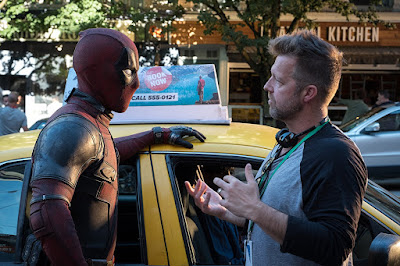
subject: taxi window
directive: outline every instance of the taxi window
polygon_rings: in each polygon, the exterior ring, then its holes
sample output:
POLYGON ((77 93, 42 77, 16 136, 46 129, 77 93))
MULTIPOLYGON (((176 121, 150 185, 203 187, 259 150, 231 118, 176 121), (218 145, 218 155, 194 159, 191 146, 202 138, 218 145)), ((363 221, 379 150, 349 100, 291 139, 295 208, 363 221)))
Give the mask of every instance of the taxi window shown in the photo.
POLYGON ((119 176, 118 180, 119 194, 122 195, 136 195, 136 187, 137 179, 136 166, 133 164, 123 164, 119 166, 119 176))
POLYGON ((142 248, 144 244, 140 242, 141 236, 140 230, 141 208, 139 192, 137 189, 139 187, 140 177, 138 174, 138 162, 137 157, 133 157, 129 161, 125 162, 119 166, 119 176, 118 180, 119 184, 118 209, 118 220, 117 241, 115 253, 115 257, 118 258, 118 263, 138 264, 143 262, 145 256, 144 256, 142 248))
POLYGON ((378 218, 373 217, 363 210, 361 214, 357 230, 354 249, 353 250, 353 257, 354 265, 365 265, 368 261, 369 252, 369 248, 372 242, 377 235, 380 233, 392 234, 393 233, 386 228, 381 224, 383 223, 376 219, 378 218))
MULTIPOLYGON (((232 157, 216 156, 205 157, 171 156, 168 161, 170 174, 174 179, 177 205, 178 213, 180 213, 181 223, 184 234, 184 238, 187 243, 189 258, 193 264, 235 265, 244 263, 242 248, 242 243, 245 232, 246 231, 230 223, 205 214, 194 204, 193 198, 188 195, 184 184, 185 180, 194 185, 198 179, 205 181, 212 189, 217 189, 212 181, 214 177, 222 177, 229 174, 234 176, 243 181, 245 180, 244 169, 247 162, 252 163, 253 169, 257 169, 261 166, 262 159, 236 156, 232 157)), ((258 170, 254 170, 254 176, 258 170)))
POLYGON ((0 261, 9 261, 13 259, 15 249, 17 230, 17 225, 20 199, 25 165, 27 161, 17 161, 4 164, 0 166, 0 261))

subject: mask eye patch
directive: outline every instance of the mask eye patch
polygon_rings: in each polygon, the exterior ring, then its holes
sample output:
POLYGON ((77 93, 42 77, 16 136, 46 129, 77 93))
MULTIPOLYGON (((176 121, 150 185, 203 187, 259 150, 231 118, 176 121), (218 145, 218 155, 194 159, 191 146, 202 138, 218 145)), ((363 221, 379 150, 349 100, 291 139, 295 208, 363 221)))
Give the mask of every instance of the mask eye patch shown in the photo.
POLYGON ((121 53, 121 55, 119 59, 115 65, 115 67, 122 83, 124 87, 129 86, 134 82, 137 77, 137 73, 139 66, 138 66, 135 52, 129 48, 125 47, 124 47, 121 53))
POLYGON ((135 74, 134 73, 131 69, 126 69, 122 70, 123 74, 127 77, 131 77, 135 74))

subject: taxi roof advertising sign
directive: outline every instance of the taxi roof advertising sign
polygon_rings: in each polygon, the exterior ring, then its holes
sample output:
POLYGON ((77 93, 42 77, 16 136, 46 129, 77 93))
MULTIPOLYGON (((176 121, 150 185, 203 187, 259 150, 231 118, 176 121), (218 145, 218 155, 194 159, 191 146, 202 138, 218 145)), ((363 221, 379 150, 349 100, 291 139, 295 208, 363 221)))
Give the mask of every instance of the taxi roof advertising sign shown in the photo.
POLYGON ((172 66, 166 67, 162 66, 148 67, 141 67, 138 73, 140 82, 140 86, 132 98, 130 106, 149 106, 172 105, 184 105, 207 104, 220 104, 218 85, 217 87, 215 68, 211 63, 206 65, 194 65, 172 66), (201 92, 203 94, 201 100, 200 97, 201 92))
MULTIPOLYGON (((140 81, 140 85, 134 95, 126 112, 122 113, 114 113, 114 117, 110 123, 114 124, 153 123, 197 123, 220 124, 229 124, 231 120, 228 115, 228 111, 226 106, 221 106, 220 95, 214 64, 205 64, 203 65, 186 65, 143 67, 139 69, 138 76, 140 81)), ((75 71, 70 69, 66 84, 64 95, 65 100, 74 88, 79 88, 75 71)))

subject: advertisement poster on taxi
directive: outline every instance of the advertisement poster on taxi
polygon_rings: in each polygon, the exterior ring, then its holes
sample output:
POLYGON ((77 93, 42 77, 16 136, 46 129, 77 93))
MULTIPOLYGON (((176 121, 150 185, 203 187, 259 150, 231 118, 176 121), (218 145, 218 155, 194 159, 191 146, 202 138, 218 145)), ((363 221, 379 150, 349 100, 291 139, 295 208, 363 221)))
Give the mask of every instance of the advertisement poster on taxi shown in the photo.
MULTIPOLYGON (((123 113, 114 113, 114 117, 110 123, 114 124, 145 123, 199 123, 228 124, 232 121, 229 117, 227 107, 221 105, 218 83, 214 64, 204 64, 202 65, 182 65, 168 66, 140 67, 138 74, 140 85, 134 94, 127 110, 123 113)), ((64 105, 75 87, 79 89, 79 87, 75 71, 71 68, 68 75, 64 95, 64 105)))
POLYGON ((140 86, 133 96, 130 106, 150 106, 173 105, 217 104, 220 104, 219 91, 217 86, 215 68, 213 64, 206 64, 204 65, 194 65, 172 66, 167 67, 163 66, 145 67, 140 68, 138 74, 140 82, 140 86))

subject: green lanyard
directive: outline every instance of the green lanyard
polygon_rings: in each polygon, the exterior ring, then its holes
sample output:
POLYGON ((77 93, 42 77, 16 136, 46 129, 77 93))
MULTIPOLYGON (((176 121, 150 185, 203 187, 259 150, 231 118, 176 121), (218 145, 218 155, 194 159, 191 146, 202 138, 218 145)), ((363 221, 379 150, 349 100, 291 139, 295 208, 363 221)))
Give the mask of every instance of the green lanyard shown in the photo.
MULTIPOLYGON (((267 187, 272 177, 280 167, 289 157, 300 145, 316 133, 324 126, 329 122, 329 120, 321 124, 312 131, 309 133, 302 139, 289 151, 271 174, 268 180, 265 182, 266 178, 268 178, 268 170, 266 170, 261 179, 259 187, 260 191, 260 200, 264 194, 267 187)), ((254 226, 254 222, 250 220, 249 223, 248 236, 248 240, 250 240, 250 236, 254 226)), ((272 161, 268 167, 268 168, 272 165, 272 161)), ((276 156, 277 155, 274 155, 274 160, 276 156)))

